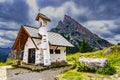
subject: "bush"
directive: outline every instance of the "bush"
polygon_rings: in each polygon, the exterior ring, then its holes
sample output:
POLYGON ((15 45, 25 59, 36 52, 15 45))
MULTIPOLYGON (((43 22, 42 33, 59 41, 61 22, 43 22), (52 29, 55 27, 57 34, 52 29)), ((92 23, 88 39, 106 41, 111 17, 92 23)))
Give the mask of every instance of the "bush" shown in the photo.
POLYGON ((109 64, 104 67, 97 70, 97 73, 101 74, 110 75, 114 75, 112 74, 116 73, 116 71, 114 67, 110 66, 110 64, 109 64))
POLYGON ((86 64, 79 64, 77 71, 82 72, 95 72, 97 70, 89 68, 86 64))
POLYGON ((73 64, 71 69, 75 69, 77 66, 77 64, 75 63, 73 64))

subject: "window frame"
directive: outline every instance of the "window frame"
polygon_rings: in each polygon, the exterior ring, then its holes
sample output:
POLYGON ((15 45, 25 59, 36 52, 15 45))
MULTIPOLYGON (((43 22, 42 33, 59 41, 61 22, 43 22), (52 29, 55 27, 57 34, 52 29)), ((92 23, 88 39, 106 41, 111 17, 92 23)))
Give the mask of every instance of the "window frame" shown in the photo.
POLYGON ((54 54, 54 53, 53 49, 50 49, 50 54, 53 54, 54 54), (53 53, 51 53, 51 52, 52 52, 53 53))
POLYGON ((61 52, 60 48, 59 50, 58 48, 56 51, 55 49, 55 54, 60 54, 61 52))

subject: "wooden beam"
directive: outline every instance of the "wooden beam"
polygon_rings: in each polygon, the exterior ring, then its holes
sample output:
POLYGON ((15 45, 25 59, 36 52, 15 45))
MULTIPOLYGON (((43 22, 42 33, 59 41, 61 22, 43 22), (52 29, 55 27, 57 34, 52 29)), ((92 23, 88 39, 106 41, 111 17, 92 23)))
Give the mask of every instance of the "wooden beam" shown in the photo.
POLYGON ((17 50, 16 57, 16 59, 20 59, 20 50, 17 50))
POLYGON ((40 37, 31 37, 37 39, 43 39, 40 37))
POLYGON ((23 27, 21 27, 19 31, 16 39, 12 47, 13 50, 15 50, 16 45, 17 47, 18 38, 20 37, 20 33, 21 33, 23 27))
POLYGON ((57 50, 58 46, 56 46, 55 50, 52 52, 56 52, 54 51, 57 50))
POLYGON ((19 42, 18 46, 19 46, 18 50, 21 50, 21 45, 20 40, 19 38, 19 42))
POLYGON ((38 51, 39 49, 35 43, 32 37, 31 38, 31 39, 35 46, 38 51))

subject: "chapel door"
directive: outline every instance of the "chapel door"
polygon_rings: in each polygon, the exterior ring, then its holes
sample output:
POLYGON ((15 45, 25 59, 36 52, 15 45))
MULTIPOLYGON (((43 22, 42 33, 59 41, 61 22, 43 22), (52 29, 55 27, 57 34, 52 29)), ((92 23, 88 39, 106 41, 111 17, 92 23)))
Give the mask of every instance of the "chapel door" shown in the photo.
POLYGON ((31 48, 33 49, 29 49, 28 54, 28 63, 35 63, 35 48, 31 48))

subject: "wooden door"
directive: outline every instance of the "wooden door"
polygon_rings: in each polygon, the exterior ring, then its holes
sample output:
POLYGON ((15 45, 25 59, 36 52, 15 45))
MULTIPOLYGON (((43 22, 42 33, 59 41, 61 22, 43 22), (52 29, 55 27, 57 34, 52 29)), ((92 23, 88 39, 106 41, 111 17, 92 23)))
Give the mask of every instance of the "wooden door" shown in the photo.
POLYGON ((35 63, 35 55, 36 51, 35 53, 35 48, 32 48, 28 50, 28 63, 35 63))

